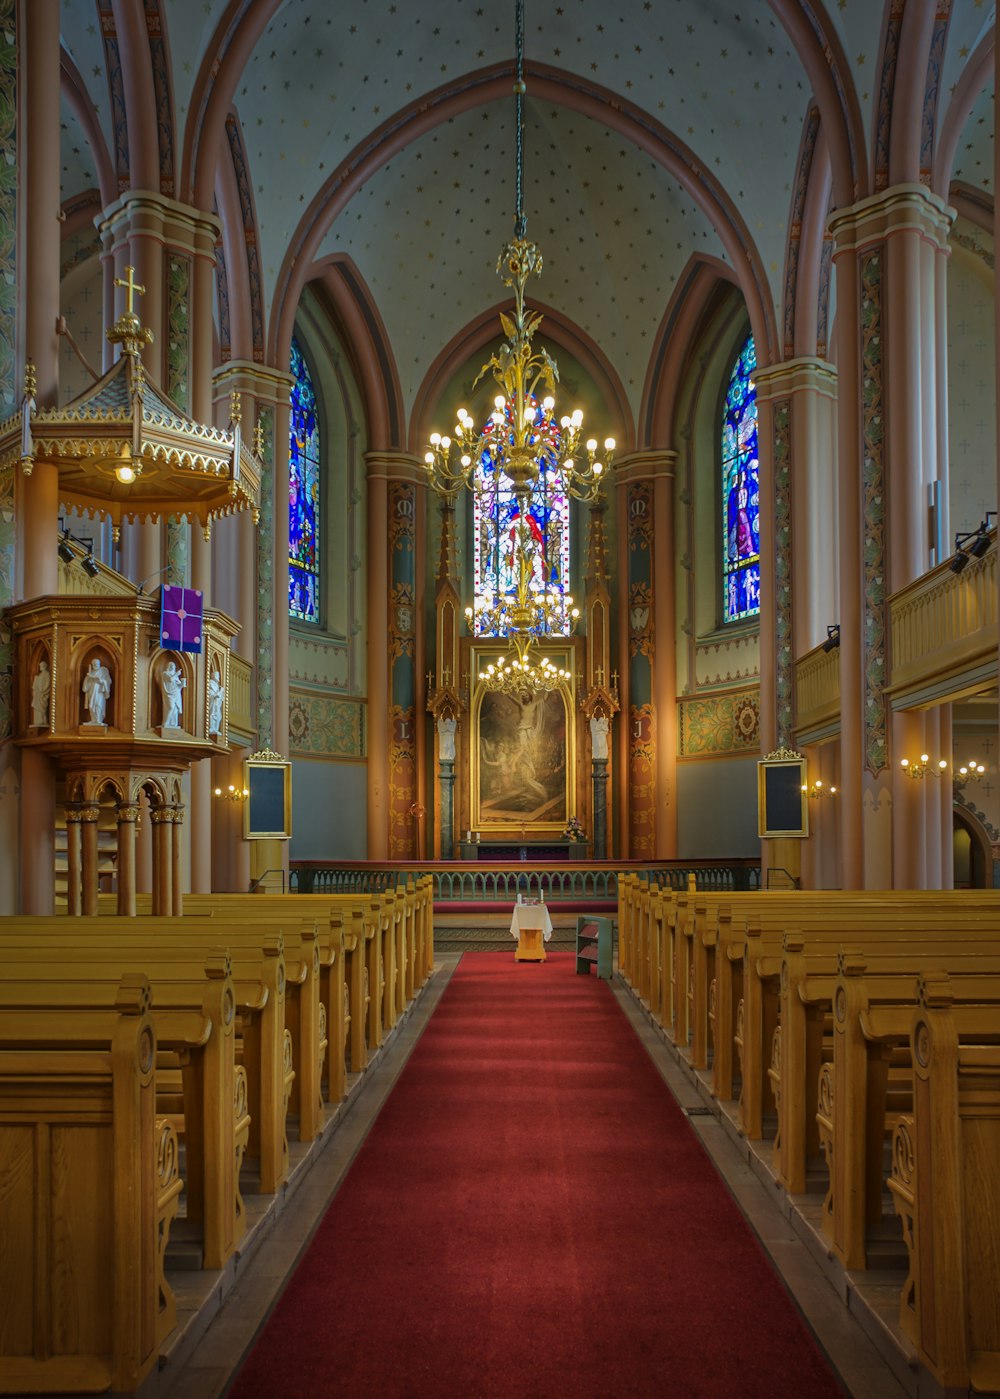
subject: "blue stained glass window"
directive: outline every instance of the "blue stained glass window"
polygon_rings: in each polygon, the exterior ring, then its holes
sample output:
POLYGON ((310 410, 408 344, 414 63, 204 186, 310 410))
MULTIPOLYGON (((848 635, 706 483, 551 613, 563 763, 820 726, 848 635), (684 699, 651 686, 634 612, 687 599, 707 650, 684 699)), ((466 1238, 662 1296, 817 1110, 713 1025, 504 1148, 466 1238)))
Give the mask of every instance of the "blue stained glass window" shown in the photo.
MULTIPOLYGON (((540 471, 532 492, 527 523, 535 548, 530 592, 539 596, 547 594, 561 602, 561 632, 569 631, 569 604, 563 600, 570 596, 570 522, 569 499, 557 461, 561 434, 556 420, 530 396, 526 401, 536 409, 536 432, 531 444, 536 447, 540 471)), ((495 606, 515 597, 518 581, 515 566, 515 541, 520 509, 510 479, 503 470, 503 458, 496 462, 485 452, 477 472, 477 488, 474 494, 474 586, 477 602, 495 606)), ((477 615, 475 625, 476 635, 493 635, 485 618, 477 615)), ((509 403, 504 413, 508 425, 513 421, 509 403)))
POLYGON ((760 613, 759 484, 756 392, 753 377, 757 365, 753 336, 748 336, 734 364, 728 384, 722 422, 722 506, 723 622, 736 622, 760 613))
POLYGON ((320 495, 320 441, 315 390, 310 372, 297 341, 293 339, 291 349, 291 372, 295 380, 291 395, 289 481, 289 617, 315 623, 320 621, 319 590, 320 562, 319 517, 320 495))

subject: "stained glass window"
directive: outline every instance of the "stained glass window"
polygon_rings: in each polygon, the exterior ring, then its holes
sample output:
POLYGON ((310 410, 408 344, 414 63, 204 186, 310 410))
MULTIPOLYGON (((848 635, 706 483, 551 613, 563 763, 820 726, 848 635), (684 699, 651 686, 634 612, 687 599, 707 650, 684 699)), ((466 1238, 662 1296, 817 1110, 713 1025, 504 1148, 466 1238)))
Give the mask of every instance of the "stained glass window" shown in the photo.
POLYGON ((320 438, 317 417, 316 395, 311 375, 298 342, 293 338, 291 349, 291 372, 295 380, 291 393, 289 483, 289 612, 291 618, 317 623, 320 619, 319 594, 320 557, 319 524, 320 487, 320 438))
MULTIPOLYGON (((526 523, 535 547, 532 558, 531 592, 540 596, 546 594, 560 602, 561 632, 569 631, 569 604, 564 601, 570 594, 570 521, 569 500, 557 461, 560 433, 558 423, 530 395, 526 401, 536 409, 536 434, 531 443, 538 446, 539 475, 532 492, 526 523)), ((511 481, 503 469, 503 461, 496 462, 485 452, 477 474, 477 488, 474 494, 474 587, 477 604, 494 608, 515 597, 517 586, 515 543, 520 513, 511 481)), ((475 624, 476 635, 493 635, 502 630, 477 613, 475 624)), ((511 423, 511 408, 508 403, 505 412, 507 423, 511 423)))
POLYGON ((760 613, 760 573, 758 455, 756 394, 753 376, 756 366, 754 337, 748 336, 734 364, 728 384, 722 422, 722 498, 723 622, 736 622, 760 613))

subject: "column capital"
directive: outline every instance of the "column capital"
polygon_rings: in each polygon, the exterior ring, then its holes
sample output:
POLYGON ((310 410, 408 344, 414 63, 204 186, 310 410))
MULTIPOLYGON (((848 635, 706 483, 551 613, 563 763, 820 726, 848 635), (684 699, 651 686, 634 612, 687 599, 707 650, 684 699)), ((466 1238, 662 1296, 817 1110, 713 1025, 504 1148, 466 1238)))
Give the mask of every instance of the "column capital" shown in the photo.
POLYGON ((120 805, 117 809, 117 819, 119 824, 134 823, 139 820, 140 812, 140 807, 137 805, 120 805))
POLYGON ((95 824, 99 821, 100 813, 100 807, 98 804, 84 803, 78 807, 78 819, 82 822, 88 824, 95 824))
POLYGON ((365 453, 366 474, 367 480, 382 479, 388 482, 398 482, 427 487, 427 474, 423 459, 413 454, 401 451, 370 451, 365 453))
POLYGON ((674 479, 675 475, 678 453, 670 449, 646 449, 617 456, 614 465, 614 480, 617 485, 623 485, 642 480, 654 480, 658 478, 674 479))
POLYGON ((835 257, 881 242, 894 235, 905 232, 915 232, 943 252, 948 250, 948 236, 957 212, 924 184, 908 183, 894 186, 833 213, 828 223, 834 241, 835 257))
POLYGON ((280 407, 288 407, 295 378, 286 371, 246 360, 230 360, 212 371, 213 398, 216 403, 227 401, 233 391, 254 399, 258 404, 265 403, 280 407))
POLYGON ((772 400, 803 392, 820 393, 835 401, 837 392, 837 370, 835 365, 817 357, 804 356, 791 359, 755 371, 754 378, 758 400, 772 400))
POLYGON ((214 264, 216 245, 221 232, 221 221, 216 215, 181 203, 156 191, 146 190, 130 190, 106 207, 97 225, 106 254, 136 236, 151 236, 171 248, 209 257, 214 264))

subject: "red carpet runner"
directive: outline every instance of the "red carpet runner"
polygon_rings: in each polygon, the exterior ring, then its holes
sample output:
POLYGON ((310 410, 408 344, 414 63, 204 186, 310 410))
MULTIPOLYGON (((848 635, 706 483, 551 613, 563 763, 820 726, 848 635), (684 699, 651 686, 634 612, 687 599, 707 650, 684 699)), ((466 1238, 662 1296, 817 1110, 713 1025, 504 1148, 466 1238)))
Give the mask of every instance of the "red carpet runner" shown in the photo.
POLYGON ((506 1399, 607 1399, 638 1396, 791 1396, 818 1399, 843 1393, 755 1239, 604 982, 575 975, 572 954, 556 952, 546 964, 516 964, 507 953, 467 953, 281 1300, 230 1392, 237 1399, 334 1395, 352 1399, 497 1396, 506 1399))

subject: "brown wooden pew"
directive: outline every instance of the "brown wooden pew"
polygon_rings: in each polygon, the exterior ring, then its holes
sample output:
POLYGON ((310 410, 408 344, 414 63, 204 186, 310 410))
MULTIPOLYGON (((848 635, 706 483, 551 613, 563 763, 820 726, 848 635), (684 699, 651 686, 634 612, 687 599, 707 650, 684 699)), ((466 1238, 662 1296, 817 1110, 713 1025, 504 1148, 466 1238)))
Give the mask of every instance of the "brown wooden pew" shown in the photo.
POLYGON ((149 1009, 149 983, 135 975, 112 990, 106 1010, 75 1012, 70 1009, 25 1012, 0 1010, 0 1160, 4 1165, 0 1209, 3 1256, 0 1272, 0 1388, 5 1392, 133 1390, 156 1363, 159 1343, 175 1323, 175 1303, 164 1274, 164 1253, 180 1190, 176 1133, 155 1114, 156 1031, 149 1009))
MULTIPOLYGON (((288 1177, 289 1155, 286 1125, 288 1103, 294 1071, 291 1036, 285 1025, 285 972, 282 939, 268 934, 261 950, 250 954, 238 947, 229 947, 243 1064, 246 1069, 251 1120, 247 1156, 259 1161, 260 1191, 273 1194, 288 1177)), ((3 944, 4 978, 7 984, 38 979, 41 967, 48 966, 53 977, 95 984, 112 980, 136 964, 133 945, 91 943, 79 961, 69 961, 67 947, 52 946, 28 951, 3 944)), ((192 948, 170 949, 162 944, 144 951, 143 967, 154 988, 156 1005, 163 1002, 163 982, 193 986, 202 943, 192 948)))
MULTIPOLYGON (((250 1135, 246 1069, 235 1064, 236 998, 229 955, 222 949, 205 957, 201 974, 178 962, 154 970, 152 1015, 160 1048, 157 1076, 161 1091, 166 1091, 179 1071, 182 1101, 164 1104, 184 1126, 186 1218, 202 1235, 204 1267, 222 1268, 246 1232, 246 1214, 240 1186, 240 1168, 250 1135)), ((62 960, 14 962, 5 953, 0 984, 0 1007, 6 1012, 41 1012, 58 1007, 74 1013, 107 1008, 113 1001, 122 961, 76 964, 62 960)))
MULTIPOLYGON (((891 1089, 895 1092, 894 1112, 908 1109, 912 1095, 912 1063, 909 1052, 910 1032, 920 984, 925 992, 943 982, 953 1003, 993 1004, 1000 1015, 1000 981, 994 963, 972 971, 974 960, 957 958, 918 976, 867 971, 864 956, 843 954, 834 997, 834 1062, 821 1067, 818 1114, 821 1145, 830 1165, 830 1184, 823 1210, 823 1227, 835 1254, 846 1268, 863 1268, 867 1261, 867 1232, 881 1221, 884 1142, 893 1125, 887 1114, 891 1089)), ((913 960, 919 960, 921 953, 914 948, 913 960)))
POLYGON ((888 1185, 901 1220, 911 1266, 900 1300, 900 1322, 921 1359, 945 1390, 996 1393, 1000 1388, 1000 1195, 997 1184, 1000 1161, 1000 1012, 997 1007, 960 1006, 954 1002, 949 984, 939 980, 919 988, 919 1004, 911 1019, 910 1043, 914 1072, 913 1109, 895 1125, 888 1185))
MULTIPOLYGON (((777 1111, 774 1165, 779 1180, 793 1195, 806 1189, 806 1161, 820 1150, 817 1119, 820 1068, 823 1062, 833 1062, 833 1011, 841 968, 861 966, 868 977, 896 977, 910 1003, 914 976, 929 968, 996 977, 1000 987, 1000 936, 963 938, 962 932, 943 933, 939 926, 917 933, 912 923, 902 937, 870 938, 863 953, 855 949, 841 949, 822 937, 810 939, 802 933, 786 933, 780 981, 780 1018, 773 1037, 769 1075, 777 1111)), ((894 983, 884 982, 887 992, 894 983)))

